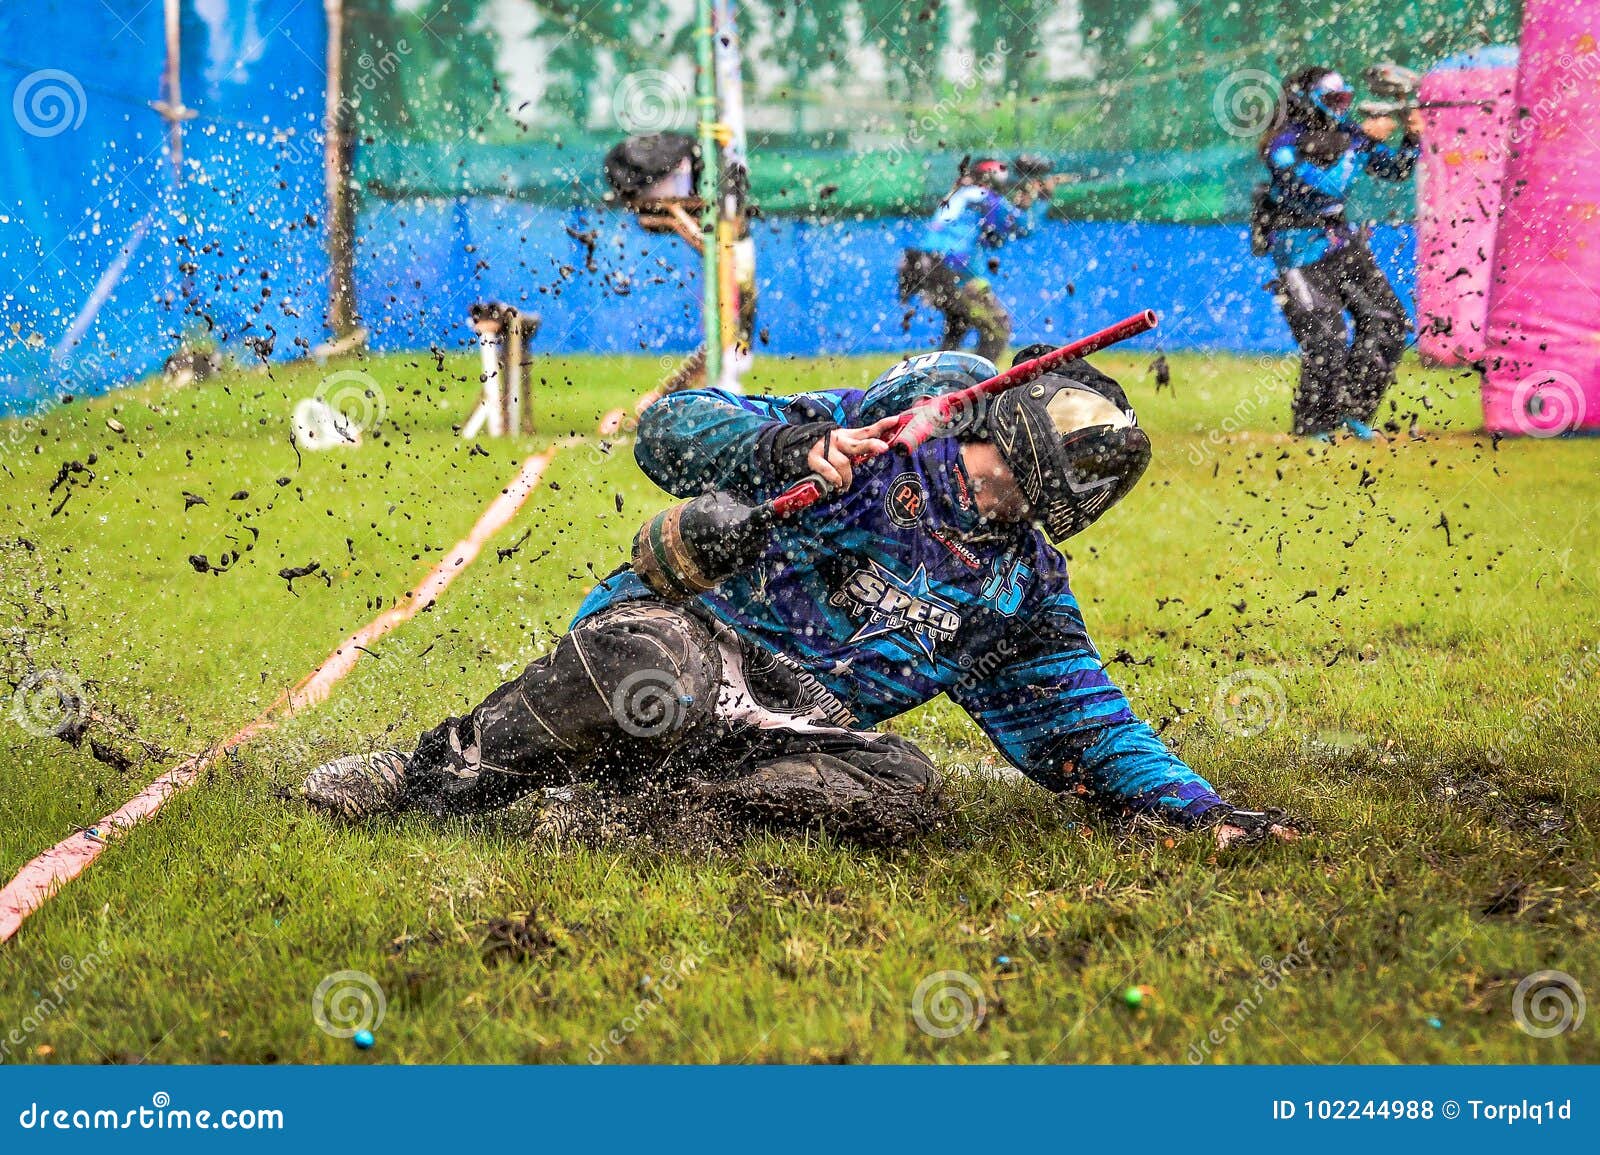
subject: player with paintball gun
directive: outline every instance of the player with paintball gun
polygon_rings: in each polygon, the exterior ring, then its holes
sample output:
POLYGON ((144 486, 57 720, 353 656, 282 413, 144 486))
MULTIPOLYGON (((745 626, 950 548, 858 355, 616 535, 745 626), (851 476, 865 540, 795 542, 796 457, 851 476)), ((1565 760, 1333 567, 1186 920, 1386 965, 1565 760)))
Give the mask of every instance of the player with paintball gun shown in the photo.
POLYGON ((1371 426, 1405 344, 1410 325, 1402 304, 1372 256, 1365 229, 1346 220, 1345 201, 1351 186, 1362 172, 1394 182, 1409 178, 1419 157, 1423 115, 1414 106, 1384 105, 1363 120, 1354 116, 1352 89, 1337 71, 1313 65, 1286 79, 1275 114, 1260 140, 1258 153, 1270 172, 1270 182, 1257 188, 1252 217, 1252 248, 1257 255, 1271 255, 1279 273, 1270 285, 1302 353, 1300 380, 1293 402, 1294 433, 1326 441, 1340 427, 1365 440, 1376 436, 1371 426), (1400 125, 1398 115, 1404 109, 1404 134, 1398 145, 1387 143, 1400 125), (1347 331, 1346 313, 1353 324, 1353 335, 1347 331))
MULTIPOLYGON (((904 251, 899 268, 899 299, 908 306, 918 296, 943 316, 944 326, 939 349, 958 350, 970 331, 978 331, 977 355, 994 362, 1002 355, 1011 333, 1011 317, 996 296, 985 274, 998 266, 993 257, 985 264, 981 254, 1033 230, 1042 218, 1051 193, 1066 177, 1051 172, 1051 163, 1043 157, 1021 156, 1010 166, 994 157, 962 162, 956 183, 927 223, 916 246, 904 251)), ((908 329, 915 309, 905 314, 904 327, 908 329)))
POLYGON ((448 718, 421 737, 414 753, 356 753, 316 768, 302 788, 313 807, 351 819, 406 809, 452 816, 499 808, 532 791, 590 782, 622 796, 655 784, 736 819, 781 826, 821 825, 840 834, 891 841, 925 827, 939 773, 917 745, 876 725, 944 693, 963 708, 1011 762, 1039 784, 1122 812, 1215 831, 1218 843, 1294 835, 1279 819, 1231 806, 1135 715, 1093 646, 1056 542, 1086 529, 1131 490, 1148 464, 1151 448, 1121 387, 1081 357, 1155 325, 1147 312, 1059 350, 1040 345, 1005 374, 970 352, 930 352, 897 364, 866 389, 837 388, 784 397, 746 397, 711 388, 666 395, 643 413, 635 456, 648 476, 685 502, 651 518, 636 536, 632 560, 591 591, 555 648, 462 717, 448 718))

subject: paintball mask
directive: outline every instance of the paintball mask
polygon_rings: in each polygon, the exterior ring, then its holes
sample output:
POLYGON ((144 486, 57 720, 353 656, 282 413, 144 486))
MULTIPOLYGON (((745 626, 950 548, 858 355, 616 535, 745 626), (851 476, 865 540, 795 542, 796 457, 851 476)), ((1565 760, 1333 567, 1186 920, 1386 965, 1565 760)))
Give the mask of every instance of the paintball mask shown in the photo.
MULTIPOLYGON (((991 402, 986 421, 989 434, 1051 540, 1058 542, 1086 529, 1133 488, 1150 462, 1151 444, 1118 382, 1078 359, 1029 384, 1002 393, 991 402)), ((1052 348, 1039 344, 1018 352, 1016 362, 1031 359, 1052 348)))

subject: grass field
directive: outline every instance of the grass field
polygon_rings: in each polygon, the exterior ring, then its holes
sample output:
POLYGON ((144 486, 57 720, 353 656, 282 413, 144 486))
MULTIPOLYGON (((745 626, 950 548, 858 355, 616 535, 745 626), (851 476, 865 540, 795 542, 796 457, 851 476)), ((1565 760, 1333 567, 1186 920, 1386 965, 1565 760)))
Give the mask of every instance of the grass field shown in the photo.
MULTIPOLYGON (((1512 1013, 1519 980, 1553 969, 1600 993, 1600 789, 1597 785, 1600 441, 1501 442, 1478 435, 1474 381, 1408 364, 1397 392, 1399 436, 1385 444, 1308 448, 1283 436, 1293 361, 1173 356, 1174 392, 1155 393, 1141 357, 1111 356, 1156 440, 1156 460, 1140 489, 1070 549, 1077 592, 1113 674, 1186 757, 1243 804, 1286 806, 1312 827, 1301 842, 1217 853, 1208 839, 1120 830, 1074 802, 983 774, 955 776, 952 828, 894 851, 858 851, 818 837, 760 837, 735 851, 667 852, 643 843, 561 848, 525 836, 525 817, 443 825, 410 818, 351 830, 316 819, 281 794, 315 761, 375 741, 404 745, 545 651, 594 577, 616 566, 641 516, 667 502, 634 468, 628 444, 601 445, 595 421, 660 376, 655 359, 571 358, 544 366, 536 440, 486 443, 487 457, 451 434, 476 384, 471 362, 398 356, 347 366, 371 375, 386 415, 360 449, 296 456, 288 415, 322 378, 310 365, 238 373, 178 392, 157 383, 0 426, 3 563, 11 676, 57 668, 164 757, 119 739, 132 764, 112 765, 18 724, 36 698, 9 701, 0 724, 0 872, 117 807, 165 767, 233 731, 418 579, 536 447, 572 436, 514 526, 428 611, 387 637, 325 703, 235 751, 49 903, 0 953, 0 1057, 13 1062, 1051 1061, 1056 1062, 1600 1062, 1596 1020, 1546 1039, 1525 1033, 1512 1013), (323 978, 345 970, 371 975, 388 1001, 375 1049, 365 1053, 317 1028, 311 1002, 323 978), (937 1028, 965 999, 984 1011, 948 1037, 937 1028), (313 561, 326 573, 287 582, 277 571, 313 561)), ((896 721, 949 765, 985 769, 993 758, 971 725, 942 702, 896 721)), ((868 381, 883 359, 765 361, 751 387, 780 391, 868 381)))

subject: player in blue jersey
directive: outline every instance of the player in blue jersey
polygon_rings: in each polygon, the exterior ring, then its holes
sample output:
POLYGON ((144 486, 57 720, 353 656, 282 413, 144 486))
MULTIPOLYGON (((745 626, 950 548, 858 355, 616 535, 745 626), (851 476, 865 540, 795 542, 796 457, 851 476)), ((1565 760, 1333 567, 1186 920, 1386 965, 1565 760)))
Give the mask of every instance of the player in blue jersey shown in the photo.
POLYGON ((1351 111, 1353 92, 1340 74, 1324 67, 1309 67, 1285 81, 1276 116, 1262 136, 1258 152, 1270 173, 1270 182, 1258 191, 1251 225, 1256 253, 1271 255, 1279 273, 1273 285, 1278 303, 1302 352, 1300 384, 1293 402, 1294 432, 1324 439, 1341 426, 1365 440, 1374 436, 1371 425, 1406 342, 1409 324, 1404 308, 1371 254, 1364 229, 1346 220, 1345 201, 1352 184, 1363 171, 1386 181, 1409 178, 1420 154, 1421 113, 1410 111, 1399 146, 1384 143, 1399 127, 1392 115, 1357 120, 1351 111))
POLYGON ((978 331, 977 354, 993 362, 1002 355, 1011 332, 1011 318, 988 282, 985 252, 991 252, 1007 241, 1027 234, 1040 222, 1056 178, 1037 173, 1028 175, 1013 187, 1011 171, 1004 161, 986 158, 964 167, 955 186, 925 225, 916 245, 904 251, 900 266, 900 299, 906 304, 919 295, 942 315, 945 325, 939 348, 949 350, 959 349, 970 331, 978 331))
POLYGON ((934 764, 906 738, 875 727, 943 693, 964 709, 1007 759, 1040 785, 1126 812, 1217 829, 1221 840, 1286 831, 1262 814, 1237 810, 1163 744, 1106 674, 1054 542, 1085 529, 1133 487, 1149 461, 1149 443, 1118 383, 1081 361, 997 397, 958 432, 917 449, 860 460, 911 402, 994 375, 991 362, 960 352, 926 354, 898 364, 866 390, 841 388, 783 397, 743 397, 710 388, 659 399, 641 418, 636 456, 645 473, 680 498, 716 492, 756 502, 813 473, 830 483, 832 496, 774 531, 754 564, 697 597, 668 603, 625 567, 593 590, 554 649, 471 711, 424 733, 414 753, 354 755, 317 768, 303 787, 314 806, 352 818, 401 807, 454 815, 499 807, 532 790, 592 781, 624 793, 650 782, 674 784, 722 810, 768 822, 819 822, 840 832, 894 836, 916 827, 938 776, 934 764))

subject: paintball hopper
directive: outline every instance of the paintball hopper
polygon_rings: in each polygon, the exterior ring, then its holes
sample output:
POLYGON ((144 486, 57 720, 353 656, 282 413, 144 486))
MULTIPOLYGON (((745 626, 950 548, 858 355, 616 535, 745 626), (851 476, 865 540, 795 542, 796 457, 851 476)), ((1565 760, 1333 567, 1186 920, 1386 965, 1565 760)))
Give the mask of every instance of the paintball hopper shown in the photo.
POLYGON ((1363 101, 1359 107, 1360 111, 1371 116, 1393 115, 1416 105, 1422 75, 1415 70, 1390 62, 1381 62, 1368 67, 1362 75, 1370 92, 1378 99, 1363 101))
POLYGON ((1050 159, 1036 154, 1022 154, 1015 158, 1011 166, 1012 170, 1020 180, 1037 179, 1050 175, 1053 170, 1053 164, 1050 159))

